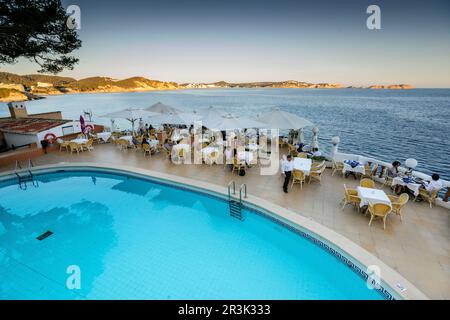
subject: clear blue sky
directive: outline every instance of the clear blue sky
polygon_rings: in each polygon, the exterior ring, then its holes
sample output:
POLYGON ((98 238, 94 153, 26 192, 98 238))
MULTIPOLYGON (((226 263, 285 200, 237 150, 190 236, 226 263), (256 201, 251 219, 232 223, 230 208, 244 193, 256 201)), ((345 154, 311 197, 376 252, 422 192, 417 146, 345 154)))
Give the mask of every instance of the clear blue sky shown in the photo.
MULTIPOLYGON (((222 80, 233 82, 248 81, 274 81, 291 79, 312 82, 328 82, 356 85, 408 83, 418 87, 450 87, 450 0, 414 1, 368 1, 364 0, 316 1, 253 0, 203 1, 196 0, 184 1, 155 1, 71 0, 63 2, 64 6, 75 3, 81 7, 81 29, 79 33, 84 46, 74 54, 81 60, 73 71, 66 71, 61 74, 78 78, 98 75, 122 78, 138 75, 160 80, 182 82, 210 82, 222 80), (366 9, 371 3, 381 6, 381 30, 368 30, 366 26, 366 9)), ((0 66, 1 70, 22 74, 35 72, 37 67, 22 60, 14 66, 0 66)))

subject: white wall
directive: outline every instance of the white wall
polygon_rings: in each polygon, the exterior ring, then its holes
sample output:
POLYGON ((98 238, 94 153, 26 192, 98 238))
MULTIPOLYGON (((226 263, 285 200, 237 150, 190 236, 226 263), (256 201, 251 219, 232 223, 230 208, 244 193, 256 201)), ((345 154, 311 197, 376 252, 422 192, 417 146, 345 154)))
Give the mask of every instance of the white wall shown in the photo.
POLYGON ((19 146, 32 143, 34 142, 38 143, 39 148, 40 147, 40 143, 37 139, 36 135, 30 135, 22 134, 10 133, 4 132, 4 137, 7 145, 10 149, 11 148, 13 144, 15 146, 19 146))
POLYGON ((80 124, 79 122, 72 121, 74 122, 69 122, 57 127, 44 131, 41 132, 37 134, 38 145, 40 148, 40 141, 44 139, 45 135, 49 133, 53 133, 56 137, 60 137, 64 135, 63 134, 62 127, 73 126, 74 128, 74 133, 81 133, 80 124))
POLYGON ((12 133, 4 132, 4 137, 9 148, 13 145, 18 146, 36 142, 39 149, 41 147, 40 141, 44 139, 45 135, 48 133, 53 133, 57 137, 63 136, 62 127, 73 126, 74 128, 74 133, 80 133, 81 131, 79 122, 73 121, 75 122, 69 122, 64 124, 39 133, 32 135, 12 133))

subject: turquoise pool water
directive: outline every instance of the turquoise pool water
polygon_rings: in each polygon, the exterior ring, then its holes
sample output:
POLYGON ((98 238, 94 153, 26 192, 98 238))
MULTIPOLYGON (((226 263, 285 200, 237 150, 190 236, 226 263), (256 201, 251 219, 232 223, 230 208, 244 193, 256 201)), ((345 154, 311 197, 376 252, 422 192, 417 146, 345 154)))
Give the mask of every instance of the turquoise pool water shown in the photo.
POLYGON ((300 235, 251 210, 245 210, 246 219, 242 222, 229 216, 227 203, 217 198, 155 182, 117 174, 75 171, 54 173, 36 176, 40 186, 20 190, 16 181, 0 183, 0 299, 382 299, 377 290, 369 290, 364 280, 335 257, 300 235), (75 264, 80 270, 80 289, 69 289, 66 285, 67 267, 75 264), (49 230, 54 233, 40 242, 35 238, 49 230))

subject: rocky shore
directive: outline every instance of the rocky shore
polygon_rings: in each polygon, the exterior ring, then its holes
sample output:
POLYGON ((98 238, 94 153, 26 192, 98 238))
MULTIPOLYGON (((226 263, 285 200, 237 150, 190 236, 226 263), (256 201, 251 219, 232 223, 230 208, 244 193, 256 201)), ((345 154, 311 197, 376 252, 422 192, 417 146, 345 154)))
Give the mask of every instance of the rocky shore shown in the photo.
MULTIPOLYGON (((140 92, 158 90, 163 90, 220 88, 301 88, 334 89, 345 88, 342 84, 322 83, 317 84, 292 80, 277 82, 265 82, 231 83, 223 81, 211 83, 187 83, 179 84, 175 82, 167 82, 149 79, 142 77, 135 77, 119 80, 107 77, 92 77, 78 80, 68 77, 64 77, 44 75, 18 75, 4 72, 0 72, 0 102, 18 101, 38 99, 48 95, 52 95, 76 93, 105 93, 128 92, 140 92)), ((412 86, 404 84, 396 85, 374 85, 367 88, 371 89, 411 89, 412 86)))

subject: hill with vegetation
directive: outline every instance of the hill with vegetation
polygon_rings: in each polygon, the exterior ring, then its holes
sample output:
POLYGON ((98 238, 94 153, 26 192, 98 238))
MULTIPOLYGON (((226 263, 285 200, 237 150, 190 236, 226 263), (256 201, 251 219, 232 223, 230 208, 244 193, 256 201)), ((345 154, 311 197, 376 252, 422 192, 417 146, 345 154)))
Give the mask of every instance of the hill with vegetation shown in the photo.
MULTIPOLYGON (((134 92, 158 90, 193 89, 194 88, 323 88, 332 89, 343 88, 341 84, 321 83, 317 84, 293 80, 274 82, 267 81, 261 82, 229 83, 231 82, 221 81, 210 83, 188 83, 178 84, 175 82, 167 82, 141 77, 133 77, 120 80, 107 77, 91 77, 77 80, 73 78, 39 74, 24 75, 20 75, 4 72, 0 72, 0 101, 7 101, 26 100, 38 98, 41 95, 50 95, 70 93, 97 93, 120 92, 134 92)), ((411 89, 409 85, 402 84, 400 85, 378 86, 370 86, 369 89, 411 89)))

